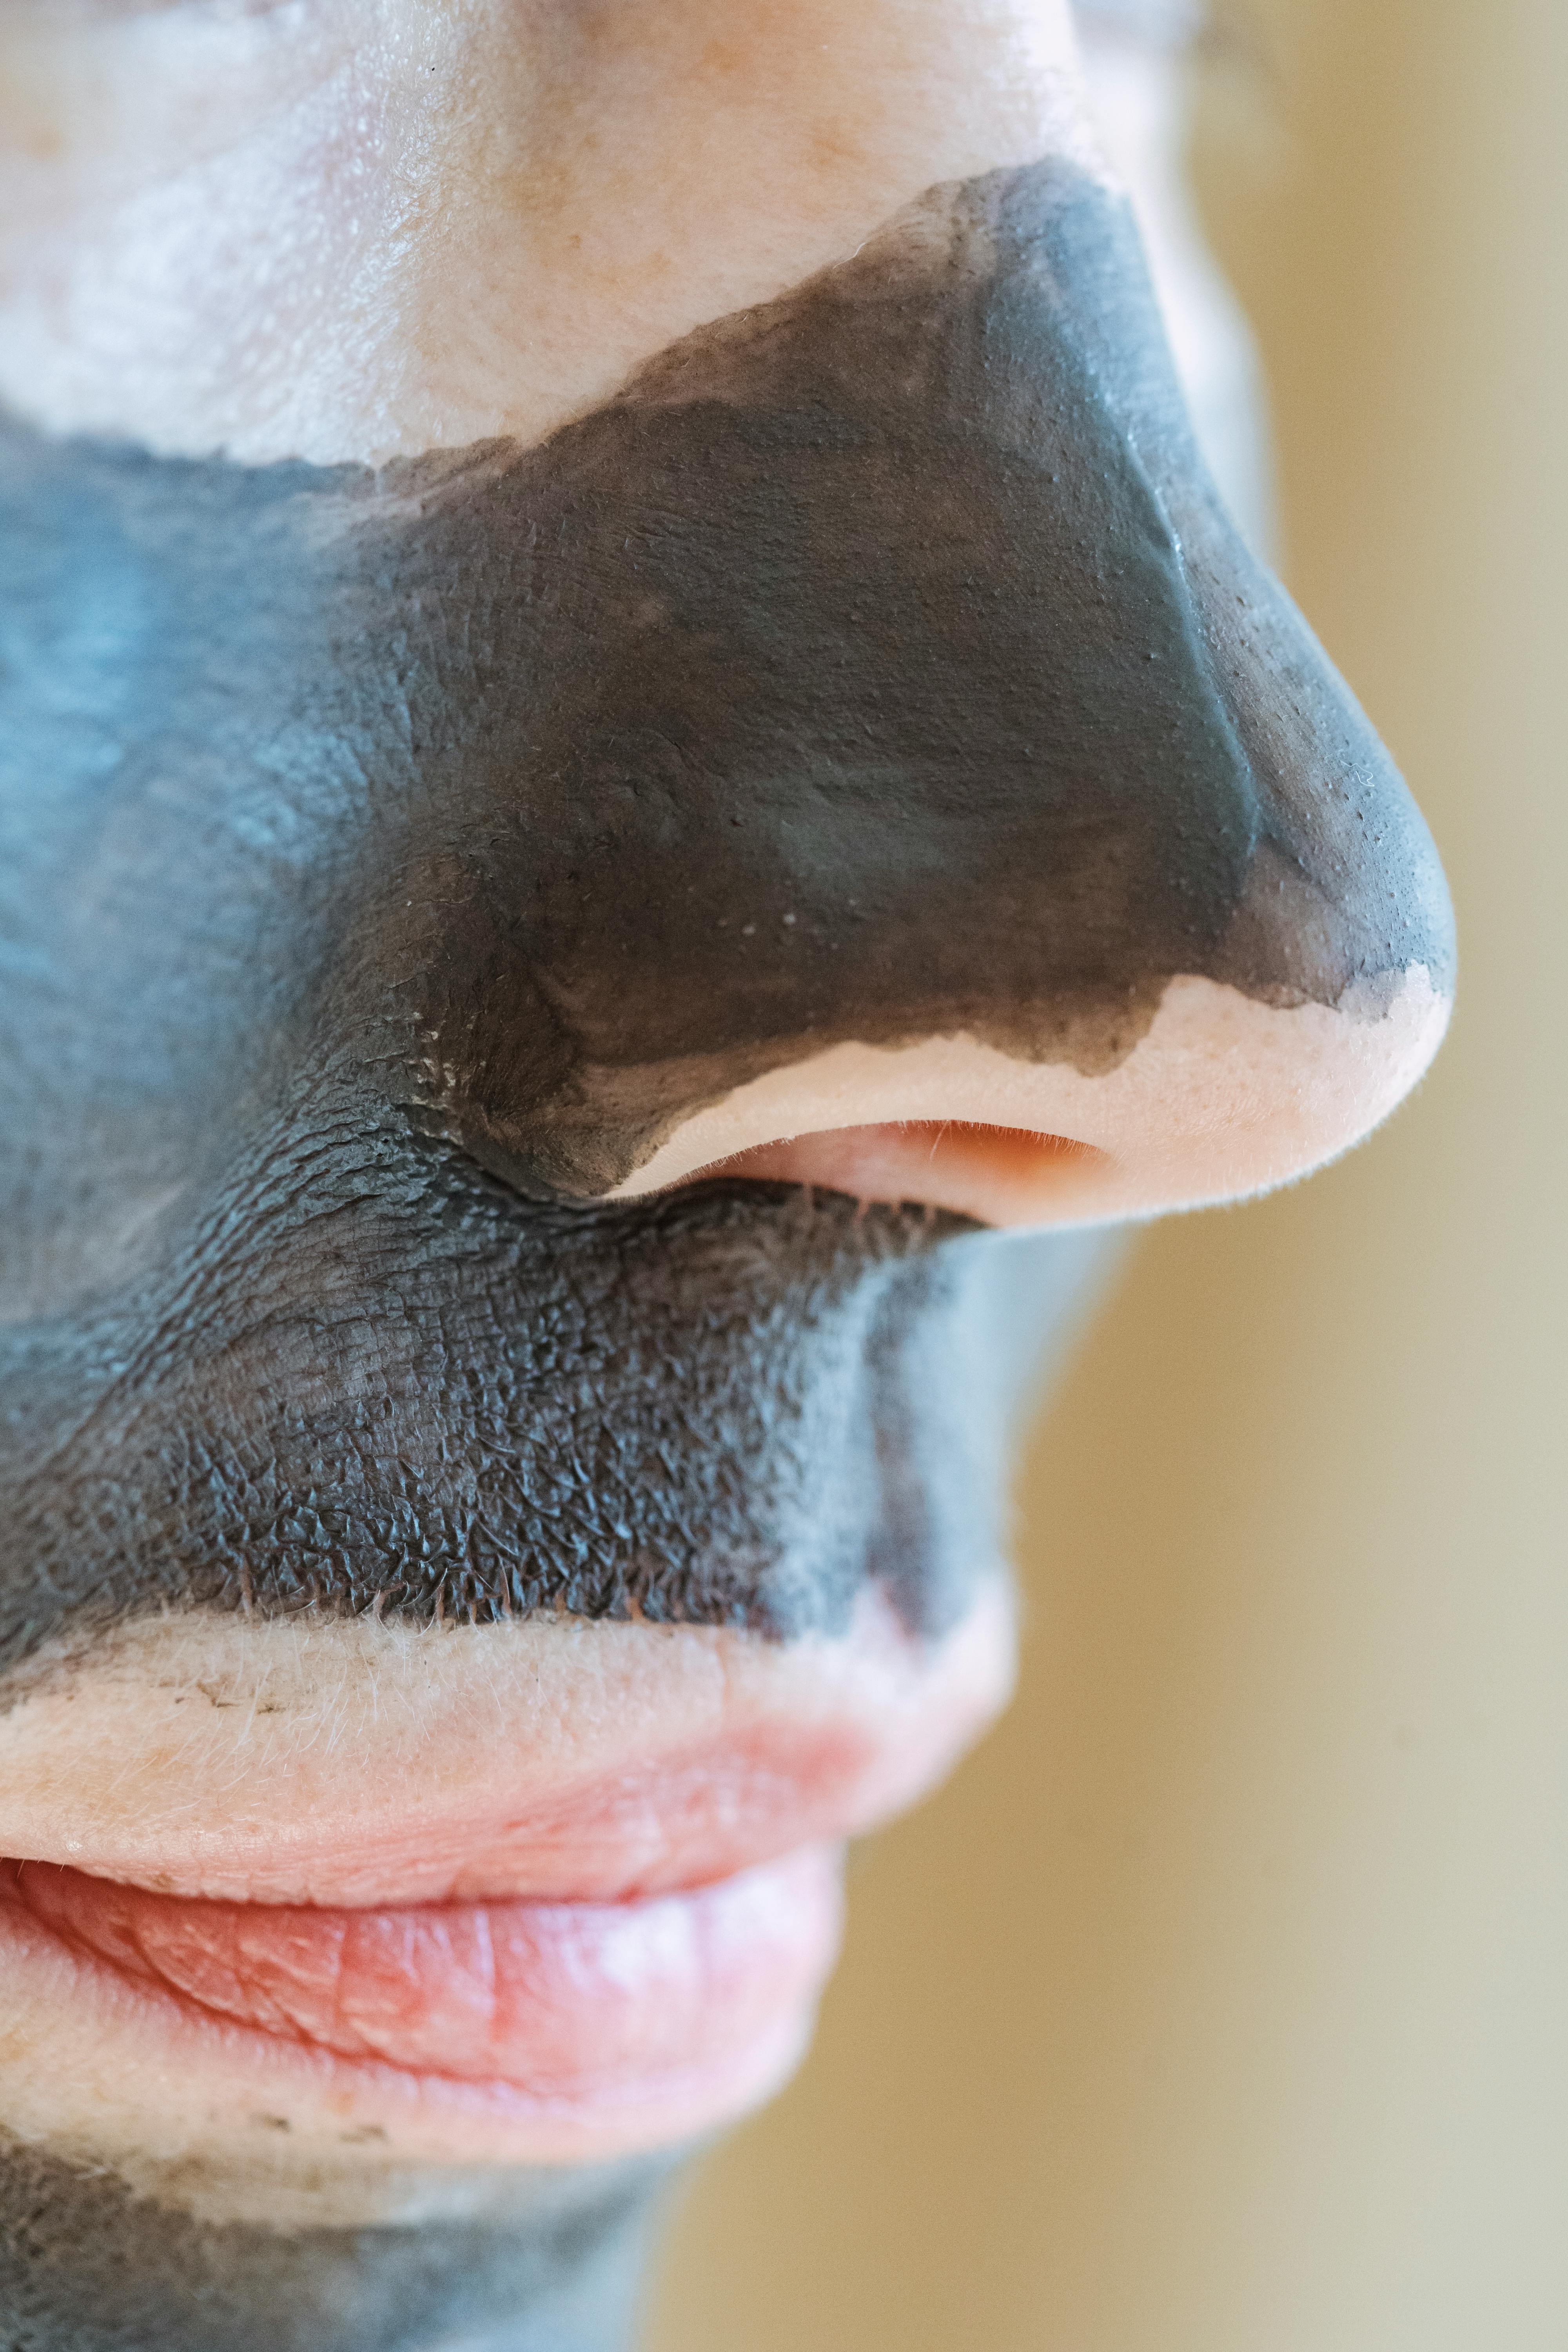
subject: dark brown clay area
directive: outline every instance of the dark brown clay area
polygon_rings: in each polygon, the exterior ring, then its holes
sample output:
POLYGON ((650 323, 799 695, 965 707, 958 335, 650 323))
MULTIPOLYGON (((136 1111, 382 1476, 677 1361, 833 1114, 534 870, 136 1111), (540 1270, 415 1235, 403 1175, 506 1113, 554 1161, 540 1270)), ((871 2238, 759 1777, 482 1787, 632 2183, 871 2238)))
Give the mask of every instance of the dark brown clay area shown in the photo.
POLYGON ((1446 897, 1424 827, 1378 741, 1283 593, 1250 562, 1209 488, 1189 436, 1130 217, 1120 203, 1062 165, 936 190, 856 257, 779 302, 702 330, 645 369, 619 400, 523 457, 500 447, 395 470, 377 493, 410 502, 356 535, 368 637, 416 613, 412 677, 450 657, 441 583, 465 582, 463 655, 484 682, 461 738, 421 751, 422 778, 467 812, 468 839, 409 840, 417 906, 463 905, 462 940, 422 927, 394 967, 428 1045, 429 1100, 474 1149, 529 1189, 595 1192, 625 1177, 679 1117, 746 1078, 846 1038, 885 1045, 963 1030, 1019 1056, 1108 1070, 1132 1050, 1173 973, 1205 974, 1273 1005, 1325 1003, 1421 961, 1444 986, 1452 963, 1446 897))
POLYGON ((60 1624, 164 1601, 479 1616, 541 1608, 795 1629, 840 1623, 868 1576, 888 1581, 911 1625, 941 1628, 994 1566, 1002 1396, 1022 1360, 1007 1316, 1047 1332, 1076 1292, 1076 1244, 1014 1242, 1009 1281, 960 1222, 736 1182, 621 1207, 594 1202, 699 1102, 823 1045, 965 1030, 1018 1054, 1107 1070, 1137 1043, 1173 973, 1205 973, 1269 1004, 1352 1002, 1361 1018, 1411 962, 1448 977, 1447 905, 1425 831, 1374 738, 1283 595, 1250 563, 1200 473, 1126 208, 1056 163, 933 192, 858 256, 777 303, 701 331, 545 445, 440 454, 387 469, 246 468, 0 432, 0 1659, 21 1657, 60 1624))

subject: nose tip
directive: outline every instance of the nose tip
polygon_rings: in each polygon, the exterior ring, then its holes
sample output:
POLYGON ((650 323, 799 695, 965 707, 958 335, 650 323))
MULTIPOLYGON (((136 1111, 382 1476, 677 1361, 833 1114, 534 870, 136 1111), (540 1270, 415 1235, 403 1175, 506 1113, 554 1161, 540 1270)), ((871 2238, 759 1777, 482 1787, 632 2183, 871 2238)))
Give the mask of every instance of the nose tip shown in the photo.
MULTIPOLYGON (((482 1148, 559 1192, 624 1199, 728 1162, 753 1174, 866 1172, 872 1128, 881 1188, 911 1159, 892 1135, 960 1129, 1049 1139, 987 1193, 1000 1221, 1062 1223, 1143 1214, 1251 1193, 1316 1167, 1374 1127, 1420 1075, 1442 1036, 1452 984, 1452 914, 1430 837, 1379 740, 1289 601, 1242 547, 1195 453, 1128 208, 1077 169, 1058 163, 936 191, 856 257, 778 303, 702 331, 644 371, 613 409, 549 445, 557 543, 580 542, 578 577, 596 583, 591 642, 619 650, 556 699, 538 764, 584 814, 572 882, 594 860, 594 924, 581 887, 533 907, 552 962, 534 1026, 566 1040, 553 1087, 534 1087, 526 1135, 492 1108, 482 1148)), ((910 1196, 943 1199, 931 1156, 910 1196)))
POLYGON ((1448 1019, 1448 1002, 1420 966, 1327 1005, 1313 1003, 1273 1004, 1194 975, 1172 980, 1151 1026, 1116 1069, 1089 1076, 1068 1066, 1029 1064, 968 1036, 929 1040, 894 1051, 847 1044, 762 1078, 688 1118, 610 1197, 630 1198, 700 1177, 724 1175, 815 1184, 876 1200, 921 1200, 998 1226, 1067 1226, 1145 1217, 1254 1196, 1314 1171, 1367 1136, 1414 1086, 1436 1053, 1448 1019))
POLYGON ((1181 512, 1181 570, 1164 578, 1166 632, 1184 635, 1183 711, 1166 746, 1181 794, 1173 823, 1157 754, 1146 770, 1143 806, 1128 806, 1125 778, 1100 761, 1094 781, 1123 826, 1065 896, 1060 890, 1062 810, 1025 796, 995 830, 988 894, 955 898, 951 877, 922 867, 886 932, 923 940, 928 1000, 966 1003, 966 1024, 879 1044, 854 1037, 775 1066, 685 1118, 616 1192, 622 1198, 713 1171, 817 1183, 874 1198, 922 1198, 997 1224, 1068 1224, 1140 1216, 1249 1196, 1310 1172, 1369 1134, 1416 1083, 1441 1043, 1450 1011, 1454 954, 1452 907, 1433 842, 1411 796, 1364 716, 1284 592, 1253 562, 1201 479, 1173 483, 1167 509, 1181 512), (916 895, 937 898, 947 919, 940 938, 916 895))

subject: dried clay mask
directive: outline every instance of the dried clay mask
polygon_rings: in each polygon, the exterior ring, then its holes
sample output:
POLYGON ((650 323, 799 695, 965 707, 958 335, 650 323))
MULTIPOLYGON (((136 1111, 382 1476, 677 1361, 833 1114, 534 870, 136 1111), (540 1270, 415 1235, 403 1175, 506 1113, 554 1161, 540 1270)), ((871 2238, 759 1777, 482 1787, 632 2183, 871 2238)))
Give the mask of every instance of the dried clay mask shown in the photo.
POLYGON ((1228 519, 1193 443, 1126 202, 1075 152, 933 184, 840 259, 677 338, 552 429, 358 463, 174 454, 15 417, 0 435, 5 681, 0 1529, 0 1940, 16 2025, 0 2046, 0 2310, 40 2344, 602 2345, 613 2339, 661 2152, 752 2103, 795 2063, 835 1947, 838 1849, 932 1783, 1005 1696, 1012 1631, 998 1508, 1006 1425, 1042 1336, 1070 1322, 1099 1222, 1261 1189, 1342 1150, 1397 1100, 1436 1046, 1453 980, 1449 909, 1426 829, 1354 700, 1228 519))

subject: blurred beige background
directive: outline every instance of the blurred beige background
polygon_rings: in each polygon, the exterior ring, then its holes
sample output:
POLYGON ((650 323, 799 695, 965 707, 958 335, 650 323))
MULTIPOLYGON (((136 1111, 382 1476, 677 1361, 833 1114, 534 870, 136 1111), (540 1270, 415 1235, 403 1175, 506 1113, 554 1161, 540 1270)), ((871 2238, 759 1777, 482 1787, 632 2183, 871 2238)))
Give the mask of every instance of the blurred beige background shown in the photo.
POLYGON ((1252 0, 1270 64, 1210 68, 1196 160, 1212 236, 1257 324, 1274 394, 1289 576, 1417 788, 1450 867, 1464 959, 1456 1031, 1426 1088, 1373 1146, 1308 1187, 1252 1209, 1167 1225, 1143 1240, 1031 1448, 1020 1494, 1030 1626, 1018 1705, 952 1790, 859 1862, 848 1951, 813 2060, 794 2091, 711 2161, 682 2205, 648 2341, 662 2352, 1563 2352, 1568 2342, 1568 1542, 1564 1521, 1564 977, 1568 848, 1563 721, 1568 625, 1568 9, 1545 0, 1252 0))

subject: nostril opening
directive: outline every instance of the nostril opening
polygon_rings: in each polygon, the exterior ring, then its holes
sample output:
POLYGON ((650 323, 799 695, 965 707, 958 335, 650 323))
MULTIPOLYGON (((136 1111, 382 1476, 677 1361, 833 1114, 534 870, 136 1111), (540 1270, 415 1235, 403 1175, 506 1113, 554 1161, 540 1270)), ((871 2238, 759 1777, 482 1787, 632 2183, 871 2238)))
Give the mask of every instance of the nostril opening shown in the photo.
POLYGON ((1071 1137, 965 1120, 917 1119, 826 1129, 765 1142, 697 1169, 685 1182, 735 1177, 814 1185, 868 1201, 921 1202, 955 1211, 989 1224, 1026 1223, 1047 1213, 1110 1161, 1102 1150, 1071 1137))

